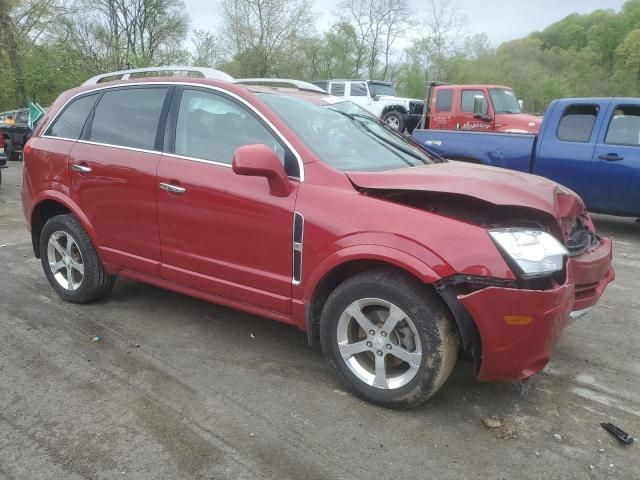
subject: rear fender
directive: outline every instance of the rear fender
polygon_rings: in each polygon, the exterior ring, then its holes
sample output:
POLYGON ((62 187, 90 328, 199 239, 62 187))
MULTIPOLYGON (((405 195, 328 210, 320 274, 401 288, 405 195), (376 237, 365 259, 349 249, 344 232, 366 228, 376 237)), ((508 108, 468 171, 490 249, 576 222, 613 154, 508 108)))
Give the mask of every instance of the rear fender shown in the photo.
POLYGON ((99 244, 97 235, 88 218, 77 204, 68 196, 56 190, 44 190, 35 197, 33 201, 33 207, 28 213, 28 223, 31 228, 33 220, 33 214, 38 208, 43 201, 50 200, 57 202, 64 206, 76 217, 88 234, 99 256, 99 244))

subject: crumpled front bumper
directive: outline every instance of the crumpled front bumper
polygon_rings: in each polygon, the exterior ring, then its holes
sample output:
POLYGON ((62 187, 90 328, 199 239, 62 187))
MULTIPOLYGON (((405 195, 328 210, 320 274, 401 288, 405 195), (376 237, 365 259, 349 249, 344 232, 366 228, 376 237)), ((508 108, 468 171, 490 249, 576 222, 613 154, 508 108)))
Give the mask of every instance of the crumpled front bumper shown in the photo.
POLYGON ((567 277, 564 284, 549 290, 530 290, 511 288, 490 287, 465 295, 461 295, 457 298, 474 320, 479 332, 482 346, 480 365, 477 378, 482 381, 504 381, 524 379, 542 370, 549 360, 563 330, 569 323, 585 313, 597 302, 606 287, 616 277, 611 263, 611 240, 601 239, 598 247, 590 252, 570 259, 567 266, 567 277))

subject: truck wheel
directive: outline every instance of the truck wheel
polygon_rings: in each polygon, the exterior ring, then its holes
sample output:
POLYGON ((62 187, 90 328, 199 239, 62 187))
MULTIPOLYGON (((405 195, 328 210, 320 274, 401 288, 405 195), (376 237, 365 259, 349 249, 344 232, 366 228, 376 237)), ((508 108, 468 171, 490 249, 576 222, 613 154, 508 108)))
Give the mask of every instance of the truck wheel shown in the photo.
POLYGON ((387 126, 396 131, 400 133, 404 132, 405 128, 403 115, 399 112, 395 111, 391 111, 383 116, 383 120, 387 126))
POLYGON ((458 337, 442 303, 427 287, 411 277, 400 272, 382 269, 364 272, 350 278, 336 288, 325 303, 322 313, 320 329, 322 349, 329 363, 338 373, 341 379, 355 394, 368 401, 389 408, 410 408, 425 401, 435 394, 451 373, 458 354, 458 337))
POLYGON ((106 272, 87 233, 77 219, 71 214, 53 216, 45 224, 40 235, 40 249, 42 266, 49 282, 56 292, 66 301, 74 303, 87 303, 103 297, 109 293, 115 283, 115 276, 106 272))

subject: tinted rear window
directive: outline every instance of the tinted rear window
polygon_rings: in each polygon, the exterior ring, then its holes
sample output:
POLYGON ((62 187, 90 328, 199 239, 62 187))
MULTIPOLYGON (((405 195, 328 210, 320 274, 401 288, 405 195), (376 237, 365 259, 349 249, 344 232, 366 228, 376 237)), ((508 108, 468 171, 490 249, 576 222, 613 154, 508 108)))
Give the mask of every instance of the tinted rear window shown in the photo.
POLYGON ((589 142, 598 112, 598 106, 594 105, 573 105, 566 109, 560 122, 558 127, 557 134, 558 139, 563 141, 584 143, 589 142))
POLYGON ((91 128, 90 140, 96 142, 143 149, 154 150, 156 133, 165 96, 167 91, 167 87, 143 87, 107 91, 100 100, 96 108, 91 128))
POLYGON ((69 104, 48 130, 46 135, 56 137, 66 138, 75 140, 79 138, 87 118, 99 94, 96 93, 78 98, 69 104))
POLYGON ((443 89, 438 91, 436 98, 436 111, 441 112, 447 111, 451 111, 452 107, 453 94, 453 90, 449 89, 443 89))

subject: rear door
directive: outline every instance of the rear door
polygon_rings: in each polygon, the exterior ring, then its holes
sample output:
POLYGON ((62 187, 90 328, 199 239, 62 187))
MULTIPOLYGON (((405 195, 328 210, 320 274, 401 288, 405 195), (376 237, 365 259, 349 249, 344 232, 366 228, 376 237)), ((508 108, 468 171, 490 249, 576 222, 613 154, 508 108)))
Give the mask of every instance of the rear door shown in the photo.
POLYGON ((103 261, 112 267, 132 270, 151 275, 157 275, 160 255, 156 205, 157 182, 156 172, 160 156, 159 135, 161 116, 171 88, 160 84, 128 87, 110 88, 103 92, 90 117, 80 140, 74 145, 70 155, 70 184, 71 196, 87 216, 99 239, 99 248, 103 261))
POLYGON ((453 117, 454 89, 438 87, 435 88, 433 97, 431 101, 431 105, 429 127, 431 129, 450 130, 455 129, 455 124, 453 121, 453 117))
POLYGON ((185 87, 174 95, 167 131, 168 147, 161 160, 158 171, 158 187, 171 190, 158 190, 158 213, 162 251, 162 275, 166 280, 235 301, 283 314, 289 314, 293 269, 293 212, 297 189, 297 181, 288 197, 271 196, 266 178, 235 175, 231 167, 235 150, 242 145, 264 144, 273 149, 285 164, 286 171, 292 178, 300 175, 298 163, 265 122, 257 114, 236 98, 211 89, 185 87))
POLYGON ((609 212, 630 215, 637 215, 640 211, 640 105, 631 103, 627 100, 614 100, 607 112, 605 126, 599 134, 593 157, 593 165, 594 193, 591 203, 592 208, 609 212))

